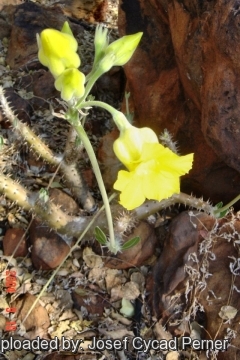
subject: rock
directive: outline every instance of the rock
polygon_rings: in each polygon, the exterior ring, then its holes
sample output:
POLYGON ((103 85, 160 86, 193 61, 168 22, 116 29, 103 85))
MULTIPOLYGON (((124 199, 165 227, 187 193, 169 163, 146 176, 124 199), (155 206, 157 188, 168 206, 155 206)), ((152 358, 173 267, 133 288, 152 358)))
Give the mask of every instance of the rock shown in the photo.
POLYGON ((7 38, 10 36, 11 30, 11 26, 7 23, 5 19, 0 18, 0 40, 4 40, 2 39, 7 38))
MULTIPOLYGON (((68 19, 64 16, 60 7, 51 8, 45 8, 32 2, 27 2, 15 7, 6 8, 4 14, 7 13, 7 17, 12 27, 11 35, 6 60, 11 69, 18 69, 24 66, 30 67, 35 64, 38 68, 42 68, 42 66, 37 60, 37 51, 38 51, 36 38, 36 34, 41 32, 45 28, 55 28, 59 30, 62 28, 63 24, 68 19)), ((79 34, 84 30, 79 24, 73 24, 69 21, 71 27, 74 34, 79 34)))
POLYGON ((57 267, 62 261, 69 252, 70 248, 67 244, 56 232, 52 230, 47 226, 40 223, 36 220, 33 220, 30 229, 29 233, 30 243, 32 244, 31 253, 31 257, 33 264, 36 269, 47 270, 53 269, 57 267))
POLYGON ((178 142, 181 154, 194 153, 194 165, 190 173, 182 178, 182 190, 211 200, 216 203, 220 201, 227 202, 240 193, 239 129, 239 122, 238 118, 240 98, 236 85, 240 75, 240 47, 237 12, 237 1, 229 0, 226 6, 221 2, 203 1, 174 0, 170 2, 163 0, 134 0, 130 2, 126 0, 121 0, 119 8, 119 27, 120 35, 131 34, 140 31, 144 32, 142 40, 133 57, 125 67, 125 71, 127 79, 127 89, 131 94, 130 101, 133 112, 135 125, 152 127, 159 135, 166 127, 178 142))
POLYGON ((20 77, 16 80, 14 85, 19 89, 24 89, 28 92, 32 92, 33 96, 27 100, 35 111, 43 108, 47 108, 46 100, 51 100, 59 96, 59 92, 55 89, 54 84, 54 79, 51 73, 43 69, 41 69, 20 77))
MULTIPOLYGON (((31 225, 29 233, 29 239, 32 246, 31 253, 31 257, 33 264, 35 268, 44 270, 53 269, 57 267, 69 252, 70 248, 63 238, 54 231, 47 226, 43 224, 38 220, 34 219, 31 225)), ((51 199, 53 203, 57 205, 64 211, 70 215, 76 215, 79 210, 77 203, 68 195, 62 191, 56 188, 50 189, 49 194, 51 199)))
POLYGON ((61 210, 62 210, 70 215, 77 215, 79 211, 79 207, 78 205, 73 198, 61 190, 56 188, 52 189, 50 189, 49 194, 51 199, 53 203, 60 206, 61 210))
MULTIPOLYGON (((19 95, 15 92, 14 88, 10 87, 4 90, 4 94, 8 100, 8 102, 18 119, 28 124, 30 123, 30 118, 33 112, 31 107, 28 101, 24 99, 19 95)), ((3 123, 1 123, 2 127, 6 128, 10 127, 10 124, 6 118, 6 116, 3 116, 3 123)))
MULTIPOLYGON (((50 322, 47 311, 44 307, 37 303, 36 305, 24 323, 24 326, 26 330, 25 338, 32 340, 38 336, 41 338, 49 339, 48 333, 47 331, 50 325, 50 322)), ((27 293, 22 296, 18 297, 17 300, 13 301, 11 305, 12 307, 16 307, 17 311, 16 316, 19 321, 22 321, 25 317, 30 308, 36 299, 35 296, 27 293)))
POLYGON ((0 6, 0 10, 1 12, 3 8, 8 5, 18 5, 22 3, 22 0, 1 0, 0 6))
MULTIPOLYGON (((154 272, 154 309, 172 335, 182 335, 186 330, 186 323, 184 330, 180 327, 187 317, 202 327, 201 339, 223 339, 229 336, 228 329, 238 332, 239 328, 240 314, 236 311, 236 315, 232 317, 225 307, 230 306, 237 310, 240 306, 240 300, 238 292, 240 285, 240 279, 238 275, 238 253, 237 244, 240 227, 239 219, 230 215, 228 219, 217 220, 207 215, 195 212, 191 214, 184 212, 175 218, 170 225, 169 235, 165 243, 163 251, 156 265, 154 272), (225 312, 224 322, 222 316, 225 312)), ((218 360, 226 360, 232 358, 238 358, 240 354, 239 350, 240 342, 239 338, 230 338, 231 345, 226 352, 218 352, 218 360)))
POLYGON ((94 23, 95 22, 102 22, 106 21, 106 14, 108 6, 108 0, 82 1, 84 0, 64 0, 59 2, 55 5, 58 6, 63 7, 63 11, 67 16, 72 17, 94 23))
POLYGON ((95 85, 92 90, 93 95, 99 97, 101 93, 105 94, 110 92, 112 97, 117 101, 123 97, 125 84, 125 76, 122 67, 116 66, 112 68, 111 68, 108 72, 102 75, 97 81, 95 85), (100 90, 100 94, 99 93, 99 89, 100 90))
POLYGON ((157 244, 157 240, 154 229, 146 222, 142 221, 136 227, 130 235, 125 238, 125 242, 126 241, 135 237, 140 236, 140 241, 136 245, 129 249, 119 253, 115 257, 112 253, 110 257, 108 257, 103 259, 106 267, 117 269, 127 269, 131 267, 138 267, 142 265, 146 264, 150 262, 151 264, 151 258, 154 257, 155 251, 157 244))
POLYGON ((20 257, 24 257, 28 254, 28 250, 26 237, 25 234, 25 230, 24 230, 20 228, 11 228, 6 231, 6 233, 3 239, 3 244, 4 254, 5 256, 9 256, 13 255, 15 258, 20 257), (14 253, 15 249, 17 251, 14 253))

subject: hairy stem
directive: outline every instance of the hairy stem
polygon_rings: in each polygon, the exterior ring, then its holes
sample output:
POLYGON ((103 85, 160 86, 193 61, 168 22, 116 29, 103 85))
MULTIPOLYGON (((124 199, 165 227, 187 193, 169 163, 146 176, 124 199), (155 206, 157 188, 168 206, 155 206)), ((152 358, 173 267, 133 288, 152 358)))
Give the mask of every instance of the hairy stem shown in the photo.
POLYGON ((27 142, 30 147, 35 153, 46 161, 50 164, 54 166, 60 166, 60 170, 63 174, 67 184, 71 190, 74 197, 83 207, 87 211, 91 212, 96 209, 95 202, 87 187, 87 186, 77 168, 76 161, 78 157, 76 155, 78 148, 74 149, 75 153, 75 159, 74 163, 69 160, 71 154, 73 157, 73 153, 70 154, 70 146, 66 147, 65 151, 67 155, 65 160, 64 155, 55 155, 47 145, 25 124, 20 121, 15 115, 10 107, 4 94, 3 88, 0 86, 0 100, 4 113, 15 130, 16 129, 20 133, 23 139, 27 142))
MULTIPOLYGON (((92 219, 92 216, 79 217, 69 216, 50 200, 45 203, 39 199, 38 193, 31 192, 27 190, 21 185, 7 176, 0 174, 0 192, 4 194, 9 199, 13 201, 18 205, 27 211, 32 211, 43 221, 58 232, 62 234, 66 234, 70 236, 78 237, 92 219)), ((214 216, 214 208, 208 203, 202 200, 183 193, 173 195, 171 198, 159 202, 155 201, 148 201, 136 209, 131 212, 132 216, 141 220, 146 219, 151 215, 170 206, 180 203, 196 208, 214 216)), ((101 227, 103 231, 107 230, 107 223, 105 215, 97 217, 97 226, 101 227)), ((117 217, 124 209, 120 204, 113 204, 111 208, 113 216, 117 217)), ((88 238, 91 238, 94 230, 92 228, 88 234, 88 238)))

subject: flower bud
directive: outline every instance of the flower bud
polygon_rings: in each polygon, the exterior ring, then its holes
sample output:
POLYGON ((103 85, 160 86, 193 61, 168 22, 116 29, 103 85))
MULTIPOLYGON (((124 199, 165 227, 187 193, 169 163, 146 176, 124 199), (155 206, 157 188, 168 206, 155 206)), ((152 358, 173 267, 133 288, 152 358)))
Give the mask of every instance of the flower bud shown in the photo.
MULTIPOLYGON (((127 35, 115 41, 106 47, 104 54, 98 55, 98 69, 102 74, 110 70, 114 66, 121 66, 128 62, 132 56, 135 50, 139 43, 143 33, 139 31, 139 33, 132 35, 127 35)), ((94 63, 95 65, 95 60, 94 63)))
POLYGON ((53 29, 46 29, 42 31, 40 35, 37 34, 37 40, 39 49, 38 56, 39 60, 44 66, 48 67, 50 71, 56 79, 65 69, 72 68, 78 68, 80 65, 80 59, 77 53, 78 44, 72 33, 68 23, 65 22, 61 31, 53 29))
POLYGON ((143 34, 142 32, 138 32, 138 33, 131 35, 127 35, 113 42, 106 48, 105 52, 105 56, 107 56, 111 54, 114 54, 114 61, 111 67, 114 66, 121 66, 125 64, 129 61, 138 45, 140 41, 143 34))
POLYGON ((95 54, 94 63, 93 67, 99 62, 104 55, 105 54, 104 52, 108 45, 108 30, 107 28, 102 26, 103 25, 98 25, 96 28, 94 42, 95 50, 95 54))
POLYGON ((83 96, 85 91, 84 85, 85 81, 85 75, 77 69, 73 68, 64 71, 55 81, 55 86, 58 91, 61 91, 61 98, 66 101, 68 102, 69 101, 73 98, 79 98, 83 96))

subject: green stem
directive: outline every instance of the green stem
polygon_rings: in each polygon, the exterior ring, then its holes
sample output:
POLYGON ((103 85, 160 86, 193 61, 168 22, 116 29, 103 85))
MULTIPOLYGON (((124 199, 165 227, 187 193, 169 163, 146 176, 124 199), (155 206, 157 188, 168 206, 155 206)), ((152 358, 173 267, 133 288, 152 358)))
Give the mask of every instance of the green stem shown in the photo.
POLYGON ((77 108, 79 109, 83 107, 81 105, 84 100, 85 102, 85 100, 89 94, 93 86, 98 79, 103 73, 100 69, 98 69, 94 72, 93 72, 92 76, 90 76, 86 86, 84 96, 80 99, 79 100, 76 105, 76 109, 77 108))
POLYGON ((229 202, 229 203, 222 207, 218 209, 214 210, 214 214, 217 215, 219 213, 223 212, 227 210, 239 200, 240 200, 240 193, 239 195, 229 202))
POLYGON ((100 190, 105 208, 107 220, 109 232, 109 238, 111 249, 116 254, 116 248, 112 216, 108 198, 105 187, 97 160, 91 143, 83 127, 78 118, 78 113, 72 114, 68 120, 75 129, 81 140, 86 150, 93 168, 94 173, 100 190))
POLYGON ((108 104, 100 101, 90 100, 91 101, 81 102, 83 103, 79 104, 78 109, 89 107, 96 106, 100 107, 106 110, 111 114, 116 125, 120 131, 127 128, 128 127, 132 126, 131 125, 124 114, 121 112, 115 109, 115 108, 108 104))

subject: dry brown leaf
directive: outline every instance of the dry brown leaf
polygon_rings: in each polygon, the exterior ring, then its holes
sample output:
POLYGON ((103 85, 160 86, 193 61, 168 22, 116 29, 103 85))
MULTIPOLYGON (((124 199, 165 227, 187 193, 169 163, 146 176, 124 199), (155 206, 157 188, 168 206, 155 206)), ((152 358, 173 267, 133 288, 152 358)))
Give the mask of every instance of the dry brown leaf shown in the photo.
POLYGON ((131 325, 132 322, 133 321, 125 317, 120 314, 113 311, 111 312, 111 316, 114 320, 115 319, 124 325, 131 325))
POLYGON ((130 277, 130 280, 136 284, 137 284, 139 290, 142 294, 144 292, 145 284, 145 278, 142 273, 141 273, 137 271, 136 271, 132 273, 130 277))
POLYGON ((133 337, 134 337, 134 333, 131 331, 127 330, 127 328, 123 328, 111 331, 109 331, 99 328, 99 333, 104 334, 102 335, 108 336, 113 339, 120 339, 126 336, 133 337))
POLYGON ((106 279, 105 277, 107 291, 110 292, 112 288, 116 287, 116 286, 120 285, 126 281, 125 277, 123 275, 121 270, 113 269, 107 269, 106 274, 106 279))
POLYGON ((101 256, 98 255, 94 253, 92 249, 88 247, 86 247, 83 251, 83 258, 85 262, 88 267, 93 268, 97 267, 98 268, 102 268, 103 266, 103 262, 101 256))
POLYGON ((67 309, 71 308, 73 303, 70 292, 66 290, 62 289, 57 289, 55 295, 56 293, 56 298, 59 299, 59 306, 64 308, 67 309))
POLYGON ((62 334, 71 327, 69 326, 70 322, 71 321, 67 320, 65 321, 61 321, 58 325, 57 329, 51 333, 51 337, 54 338, 55 336, 59 338, 61 338, 62 334))
POLYGON ((91 269, 88 275, 88 280, 91 282, 96 283, 99 287, 100 289, 104 290, 106 289, 105 282, 106 271, 105 268, 94 268, 92 269, 91 269))
POLYGON ((236 315, 238 311, 237 309, 231 306, 222 306, 220 312, 219 311, 219 316, 224 320, 232 320, 236 315))
POLYGON ((132 281, 130 281, 123 285, 122 292, 123 290, 123 297, 128 300, 135 300, 140 294, 140 292, 138 286, 139 285, 132 281))
POLYGON ((173 352, 169 352, 166 357, 166 360, 178 360, 180 359, 180 355, 179 352, 175 351, 171 351, 173 352))
POLYGON ((123 298, 123 294, 122 285, 118 285, 111 289, 110 293, 111 297, 111 302, 114 302, 122 299, 123 298))

